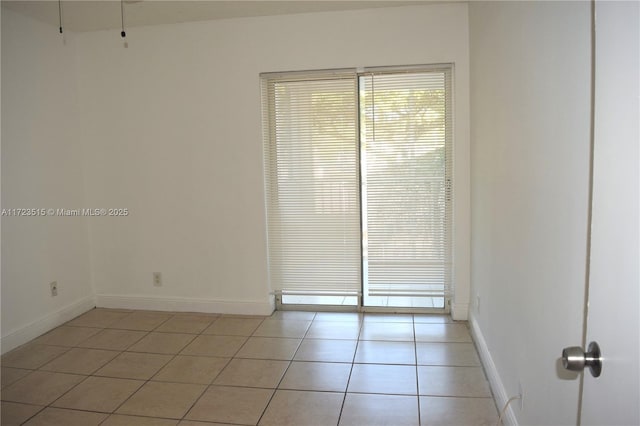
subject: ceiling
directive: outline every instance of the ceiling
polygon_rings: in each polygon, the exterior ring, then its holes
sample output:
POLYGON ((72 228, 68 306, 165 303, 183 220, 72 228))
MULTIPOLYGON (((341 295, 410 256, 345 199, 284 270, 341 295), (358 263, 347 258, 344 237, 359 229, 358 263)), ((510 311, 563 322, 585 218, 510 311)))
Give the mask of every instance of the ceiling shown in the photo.
MULTIPOLYGON (((353 10, 359 9, 429 4, 435 1, 403 0, 393 0, 389 1, 375 0, 340 1, 326 0, 271 1, 267 0, 257 1, 242 0, 228 1, 211 0, 207 1, 179 0, 168 1, 162 0, 124 0, 125 28, 131 27, 219 19, 317 12, 353 10)), ((112 29, 119 29, 121 25, 121 0, 87 0, 83 1, 63 0, 61 4, 62 10, 63 27, 67 30, 78 32, 112 29)), ((58 27, 59 23, 58 1, 54 0, 40 1, 24 0, 8 1, 2 0, 2 6, 17 12, 58 27)))

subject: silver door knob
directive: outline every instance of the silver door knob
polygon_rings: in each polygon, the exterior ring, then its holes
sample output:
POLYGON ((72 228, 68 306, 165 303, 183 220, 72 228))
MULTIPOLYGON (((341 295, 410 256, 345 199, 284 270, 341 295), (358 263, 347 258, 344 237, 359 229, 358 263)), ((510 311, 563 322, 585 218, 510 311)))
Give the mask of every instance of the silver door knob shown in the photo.
POLYGON ((585 353, 581 347, 568 347, 563 350, 562 355, 562 364, 565 369, 573 371, 583 371, 585 367, 589 367, 592 377, 599 377, 602 371, 602 357, 599 345, 595 342, 590 342, 587 353, 585 353))

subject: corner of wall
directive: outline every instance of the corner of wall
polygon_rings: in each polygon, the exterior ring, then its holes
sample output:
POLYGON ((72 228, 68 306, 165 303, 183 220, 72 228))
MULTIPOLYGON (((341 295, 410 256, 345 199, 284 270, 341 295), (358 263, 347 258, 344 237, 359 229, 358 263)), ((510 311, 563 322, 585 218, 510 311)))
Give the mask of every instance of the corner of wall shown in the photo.
POLYGON ((93 296, 87 296, 68 305, 60 309, 40 317, 33 321, 8 333, 0 339, 0 353, 4 354, 9 351, 28 342, 33 339, 66 322, 94 308, 95 306, 95 300, 93 296))
POLYGON ((453 320, 460 321, 464 321, 468 320, 469 307, 469 303, 453 302, 451 306, 451 316, 453 320))
POLYGON ((78 111, 75 69, 75 35, 71 32, 59 38, 57 28, 12 10, 3 3, 2 8, 2 144, 2 207, 11 211, 30 211, 34 217, 15 213, 2 217, 2 336, 0 340, 2 352, 12 349, 94 307, 94 293, 90 286, 87 250, 89 245, 85 217, 58 217, 49 211, 83 208, 84 200, 80 189, 84 177, 78 152, 81 142, 77 129, 78 111), (54 299, 49 292, 49 284, 56 280, 60 286, 60 294, 54 299))

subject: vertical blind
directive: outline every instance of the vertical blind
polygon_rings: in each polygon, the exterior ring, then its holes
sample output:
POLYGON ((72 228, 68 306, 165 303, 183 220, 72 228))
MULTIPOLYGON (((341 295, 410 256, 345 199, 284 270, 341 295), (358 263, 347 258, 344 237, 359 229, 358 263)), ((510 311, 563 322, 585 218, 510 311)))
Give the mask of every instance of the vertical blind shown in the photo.
POLYGON ((367 294, 374 296, 448 296, 451 282, 452 192, 452 137, 451 70, 450 65, 401 69, 366 69, 358 75, 354 70, 300 73, 271 73, 262 75, 264 147, 270 281, 273 289, 282 294, 340 295, 360 294, 363 286, 367 294))
POLYGON ((263 74, 263 102, 265 138, 265 155, 270 279, 273 290, 285 294, 351 295, 360 294, 361 284, 359 178, 357 116, 357 80, 354 71, 336 71, 329 73, 263 74))
POLYGON ((364 240, 365 288, 369 296, 442 296, 448 294, 451 280, 451 192, 452 188, 450 70, 438 68, 421 71, 393 72, 383 71, 366 73, 360 77, 360 107, 362 170, 362 187, 364 240))

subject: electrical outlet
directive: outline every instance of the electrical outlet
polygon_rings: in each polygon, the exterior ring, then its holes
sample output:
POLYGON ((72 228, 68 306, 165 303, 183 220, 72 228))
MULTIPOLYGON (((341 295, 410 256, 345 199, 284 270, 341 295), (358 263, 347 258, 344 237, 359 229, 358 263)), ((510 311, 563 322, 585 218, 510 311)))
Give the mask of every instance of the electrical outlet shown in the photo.
POLYGON ((481 298, 480 300, 480 295, 477 295, 476 298, 477 298, 476 303, 476 309, 479 314, 480 311, 480 304, 481 298))
POLYGON ((522 384, 519 380, 518 385, 518 395, 520 396, 519 401, 519 407, 520 411, 522 411, 524 407, 524 393, 522 384))
POLYGON ((50 283, 50 288, 51 296, 54 297, 58 295, 58 286, 57 281, 54 281, 50 283))
POLYGON ((157 287, 163 286, 162 285, 162 280, 161 273, 159 272, 154 272, 153 275, 153 285, 157 287))

